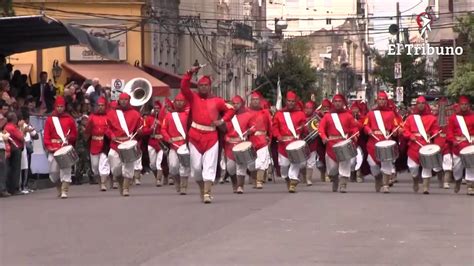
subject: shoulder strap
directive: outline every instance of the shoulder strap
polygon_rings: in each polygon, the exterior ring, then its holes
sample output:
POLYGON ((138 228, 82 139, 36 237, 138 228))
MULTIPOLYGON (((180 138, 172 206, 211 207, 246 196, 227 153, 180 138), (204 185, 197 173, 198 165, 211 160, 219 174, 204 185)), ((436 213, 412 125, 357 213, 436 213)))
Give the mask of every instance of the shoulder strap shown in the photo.
POLYGON ((179 117, 179 116, 178 112, 172 112, 171 114, 174 122, 178 131, 185 140, 186 138, 186 134, 184 130, 183 126, 179 117))
POLYGON ((295 138, 297 138, 297 136, 295 128, 289 112, 283 112, 284 118, 288 128, 294 137, 295 138))
POLYGON ((124 115, 122 110, 117 109, 116 112, 121 127, 128 137, 130 137, 130 135, 127 123, 126 122, 124 115))
POLYGON ((63 130, 58 117, 56 116, 52 116, 52 121, 56 131, 58 135, 61 139, 63 143, 66 143, 66 138, 64 134, 63 130))
POLYGON ((339 118, 338 113, 331 113, 331 116, 333 121, 336 128, 343 138, 347 138, 347 136, 343 129, 341 122, 339 118))

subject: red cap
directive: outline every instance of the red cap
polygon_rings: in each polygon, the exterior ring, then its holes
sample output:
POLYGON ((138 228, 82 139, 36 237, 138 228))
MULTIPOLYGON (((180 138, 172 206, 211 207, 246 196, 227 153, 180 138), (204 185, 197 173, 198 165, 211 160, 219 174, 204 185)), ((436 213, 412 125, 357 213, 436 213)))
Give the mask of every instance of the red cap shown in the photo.
POLYGON ((315 106, 315 102, 311 101, 309 101, 305 103, 304 107, 307 108, 313 108, 314 110, 315 106))
POLYGON ((261 94, 258 92, 252 92, 251 94, 251 98, 262 98, 261 94))
POLYGON ((185 101, 186 100, 183 94, 182 93, 178 93, 175 98, 175 100, 181 101, 185 101))
POLYGON ((162 106, 161 102, 158 100, 154 102, 154 107, 162 108, 162 106))
POLYGON ((356 108, 360 110, 360 106, 359 102, 355 101, 356 102, 353 102, 350 108, 351 110, 356 109, 356 108))
POLYGON ((211 85, 211 78, 208 76, 203 76, 199 79, 198 84, 211 85))
POLYGON ((340 100, 346 105, 347 105, 346 102, 346 101, 345 97, 341 94, 336 94, 335 96, 334 94, 332 101, 334 102, 336 100, 340 100))
POLYGON ((286 95, 286 99, 289 100, 297 100, 297 95, 296 93, 292 91, 288 91, 286 95))
POLYGON ((236 104, 239 103, 243 103, 244 101, 241 96, 237 95, 232 98, 232 103, 236 104))
POLYGON ((388 96, 385 91, 380 91, 377 96, 377 99, 388 99, 388 96))
POLYGON ((426 103, 426 100, 424 96, 419 96, 416 101, 416 103, 426 103))
POLYGON ((460 104, 470 103, 470 101, 468 97, 466 96, 460 96, 458 102, 460 104))
POLYGON ((331 107, 331 102, 330 100, 325 98, 324 100, 323 98, 322 104, 321 102, 322 107, 331 107))
POLYGON ((102 96, 98 98, 97 103, 100 104, 106 104, 107 102, 106 98, 102 96))
POLYGON ((61 96, 57 96, 55 102, 55 106, 65 106, 65 102, 66 103, 64 98, 61 96))
POLYGON ((119 100, 128 100, 130 99, 130 95, 126 93, 122 92, 119 96, 119 100))

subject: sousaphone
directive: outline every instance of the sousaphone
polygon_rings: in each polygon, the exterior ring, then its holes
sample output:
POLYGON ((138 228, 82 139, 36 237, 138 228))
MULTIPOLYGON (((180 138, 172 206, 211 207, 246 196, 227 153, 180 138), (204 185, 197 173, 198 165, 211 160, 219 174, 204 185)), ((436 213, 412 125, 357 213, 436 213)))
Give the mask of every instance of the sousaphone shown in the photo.
POLYGON ((148 102, 151 99, 152 95, 152 86, 150 82, 146 79, 142 78, 135 78, 126 83, 126 84, 123 90, 123 92, 129 94, 131 98, 129 103, 133 106, 142 106, 148 102))

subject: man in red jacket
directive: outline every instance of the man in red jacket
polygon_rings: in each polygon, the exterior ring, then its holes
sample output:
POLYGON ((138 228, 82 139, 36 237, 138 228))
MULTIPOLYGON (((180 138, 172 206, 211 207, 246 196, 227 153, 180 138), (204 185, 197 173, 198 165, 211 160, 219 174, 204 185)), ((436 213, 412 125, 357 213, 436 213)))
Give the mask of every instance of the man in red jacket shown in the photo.
POLYGON ((379 162, 376 158, 375 145, 379 142, 388 139, 388 136, 397 128, 398 124, 394 110, 390 109, 387 103, 388 97, 384 91, 378 92, 378 94, 376 107, 368 113, 363 123, 365 132, 369 137, 366 147, 369 154, 367 158, 370 167, 371 173, 375 178, 375 188, 376 192, 380 192, 383 184, 383 193, 389 193, 389 184, 391 176, 394 170, 394 162, 388 161, 379 162))
POLYGON ((174 99, 173 112, 168 112, 165 117, 161 129, 161 133, 165 142, 170 143, 170 149, 168 157, 169 171, 170 175, 174 177, 177 190, 181 195, 186 195, 187 191, 189 174, 190 174, 190 167, 184 166, 182 161, 180 161, 177 152, 178 148, 186 144, 186 140, 188 129, 187 124, 189 113, 186 109, 186 100, 183 94, 179 93, 174 99))
POLYGON ((422 145, 430 144, 431 140, 430 137, 438 133, 439 129, 437 118, 432 114, 428 104, 423 96, 419 96, 416 101, 416 106, 413 111, 414 113, 412 114, 406 119, 403 131, 403 136, 409 140, 408 151, 408 158, 407 165, 412 176, 413 180, 413 188, 414 192, 418 192, 419 188, 419 179, 422 178, 423 182, 423 194, 429 194, 429 189, 430 179, 432 176, 432 169, 423 168, 420 176, 420 170, 419 151, 422 145))
MULTIPOLYGON (((346 193, 347 182, 351 172, 351 159, 344 161, 338 162, 333 148, 334 145, 347 139, 351 136, 359 131, 358 123, 357 123, 352 115, 346 108, 346 101, 345 97, 337 93, 333 98, 332 103, 332 108, 329 113, 326 113, 319 123, 319 133, 323 142, 326 146, 326 153, 325 158, 327 173, 333 183, 332 188, 332 192, 337 192, 338 188, 341 193, 346 193)), ((357 137, 354 137, 352 142, 357 143, 357 137)))
POLYGON ((10 194, 17 194, 20 192, 19 187, 21 172, 21 157, 22 151, 24 147, 24 139, 23 132, 19 129, 18 125, 18 119, 16 113, 10 111, 7 115, 7 123, 4 128, 5 131, 10 134, 11 142, 11 150, 10 157, 7 161, 8 168, 7 183, 7 187, 10 194))
POLYGON ((97 109, 96 113, 91 114, 86 128, 86 139, 90 138, 89 145, 91 165, 92 171, 96 179, 100 176, 100 191, 107 191, 106 183, 110 173, 110 165, 108 159, 108 143, 106 143, 105 134, 108 128, 106 111, 107 101, 104 97, 100 97, 97 102, 97 109))
POLYGON ((190 105, 192 122, 189 132, 189 145, 191 161, 191 174, 195 179, 199 186, 201 193, 201 197, 204 203, 211 203, 211 187, 216 177, 218 158, 218 136, 216 127, 223 125, 231 119, 234 114, 234 110, 232 106, 225 103, 222 98, 213 96, 211 90, 211 81, 209 77, 203 76, 198 82, 198 93, 194 92, 190 89, 192 74, 199 72, 199 67, 195 67, 184 75, 181 84, 181 91, 190 105))
POLYGON ((65 101, 63 97, 57 95, 55 102, 55 109, 52 114, 46 119, 44 127, 44 146, 49 153, 48 157, 50 177, 51 181, 56 184, 58 192, 58 197, 67 198, 68 189, 71 182, 71 168, 60 169, 53 155, 57 150, 66 145, 74 145, 77 137, 77 128, 73 117, 66 113, 65 112, 65 101))
POLYGON ((305 130, 306 117, 303 111, 297 108, 297 95, 292 91, 288 91, 286 97, 286 106, 282 110, 277 111, 273 119, 272 128, 272 134, 278 141, 278 161, 280 166, 281 176, 283 178, 287 181, 288 190, 291 194, 296 192, 296 187, 299 182, 299 176, 300 168, 305 166, 305 162, 300 164, 290 163, 286 150, 286 148, 290 143, 300 139, 300 137, 305 130))
POLYGON ((130 106, 130 95, 121 92, 116 109, 112 109, 107 112, 107 119, 108 129, 106 133, 111 140, 110 149, 108 156, 111 169, 113 175, 119 183, 119 189, 122 196, 130 196, 129 191, 131 182, 134 176, 135 162, 127 163, 121 161, 118 151, 118 146, 123 142, 130 140, 135 133, 140 134, 140 127, 143 123, 140 113, 130 106))
MULTIPOLYGON (((160 142, 163 141, 163 136, 161 132, 162 123, 160 118, 160 114, 162 111, 162 106, 160 101, 155 101, 154 105, 153 112, 145 118, 143 131, 143 135, 146 135, 150 136, 148 143, 148 152, 150 160, 150 166, 155 176, 156 182, 156 186, 159 187, 162 185, 163 171, 161 166, 163 158, 163 150, 161 149, 160 142)), ((164 182, 164 185, 167 185, 167 182, 164 182)))
POLYGON ((446 97, 442 97, 442 98, 438 100, 433 111, 433 114, 438 117, 438 123, 440 127, 441 133, 434 139, 434 143, 440 146, 442 151, 443 159, 442 165, 442 169, 434 169, 438 177, 439 186, 440 188, 449 189, 449 183, 451 179, 452 175, 453 166, 452 153, 451 143, 447 141, 447 124, 449 117, 446 108, 447 110, 448 101, 446 97))
POLYGON ((454 166, 453 169, 453 174, 455 181, 455 194, 460 191, 463 174, 463 170, 465 170, 465 178, 467 182, 468 191, 467 192, 468 195, 474 195, 474 169, 465 167, 461 160, 460 151, 467 146, 471 146, 474 140, 474 113, 470 109, 470 99, 462 95, 459 100, 459 112, 455 115, 453 115, 449 118, 447 136, 448 141, 452 143, 453 159, 454 166))
MULTIPOLYGON (((304 172, 305 177, 304 178, 306 182, 307 186, 312 186, 312 178, 313 172, 316 167, 316 161, 318 145, 317 146, 316 136, 312 136, 308 141, 310 152, 309 158, 308 158, 304 172)), ((317 130, 318 119, 316 119, 317 113, 315 113, 316 105, 313 101, 307 101, 304 106, 304 110, 306 118, 306 123, 308 123, 307 127, 310 129, 307 135, 314 133, 314 130, 317 130)))

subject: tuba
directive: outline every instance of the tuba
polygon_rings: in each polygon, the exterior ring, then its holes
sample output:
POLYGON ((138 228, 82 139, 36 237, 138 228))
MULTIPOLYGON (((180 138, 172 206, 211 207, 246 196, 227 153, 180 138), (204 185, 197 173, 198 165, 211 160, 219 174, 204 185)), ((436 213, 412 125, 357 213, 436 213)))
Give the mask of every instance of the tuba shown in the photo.
POLYGON ((150 100, 152 96, 152 87, 151 83, 147 80, 143 78, 135 78, 126 83, 126 84, 123 90, 123 92, 129 94, 131 98, 130 103, 131 105, 136 107, 138 106, 142 106, 150 100))

